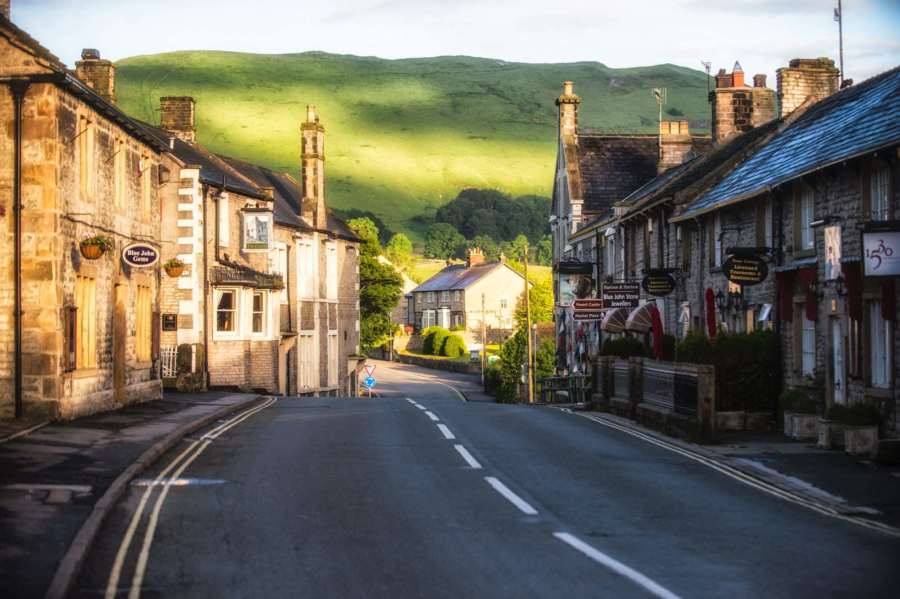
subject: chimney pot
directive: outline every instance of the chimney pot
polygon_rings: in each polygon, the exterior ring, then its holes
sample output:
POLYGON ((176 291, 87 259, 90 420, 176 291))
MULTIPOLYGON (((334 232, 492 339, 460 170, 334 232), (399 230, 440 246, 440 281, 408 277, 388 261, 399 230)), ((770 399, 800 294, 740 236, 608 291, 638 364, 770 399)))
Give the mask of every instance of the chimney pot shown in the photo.
POLYGON ((482 250, 478 247, 474 247, 467 250, 467 267, 471 268, 471 267, 480 265, 485 262, 485 258, 482 250))
POLYGON ((572 81, 565 81, 563 84, 563 93, 566 95, 570 95, 574 93, 574 85, 572 81))
POLYGON ((732 80, 731 87, 744 87, 744 72, 739 62, 736 61, 733 69, 732 76, 732 80))

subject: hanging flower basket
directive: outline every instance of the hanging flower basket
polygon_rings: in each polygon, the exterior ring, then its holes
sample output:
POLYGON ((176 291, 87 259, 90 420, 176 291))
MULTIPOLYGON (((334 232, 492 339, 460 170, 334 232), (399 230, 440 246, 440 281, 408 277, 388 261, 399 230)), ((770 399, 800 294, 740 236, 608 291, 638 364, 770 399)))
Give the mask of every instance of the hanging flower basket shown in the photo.
POLYGON ((80 243, 80 252, 85 259, 90 260, 94 260, 98 259, 108 250, 112 249, 115 246, 113 240, 106 236, 99 235, 83 239, 80 243))
POLYGON ((177 259, 170 259, 163 264, 163 267, 166 272, 168 276, 175 278, 179 277, 183 273, 185 266, 183 262, 177 259))

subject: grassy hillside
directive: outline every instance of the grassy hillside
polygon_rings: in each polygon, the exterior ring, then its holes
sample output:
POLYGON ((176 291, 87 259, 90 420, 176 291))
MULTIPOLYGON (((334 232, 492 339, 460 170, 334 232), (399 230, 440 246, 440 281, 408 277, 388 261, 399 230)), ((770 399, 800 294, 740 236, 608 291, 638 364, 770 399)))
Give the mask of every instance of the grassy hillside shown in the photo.
POLYGON ((158 97, 166 95, 190 95, 196 97, 199 139, 213 150, 296 173, 299 150, 299 126, 308 103, 317 105, 327 136, 328 201, 333 207, 372 210, 394 229, 407 231, 420 240, 421 225, 410 221, 416 215, 429 215, 465 187, 493 187, 514 195, 535 193, 550 196, 555 156, 556 112, 554 101, 563 80, 572 79, 583 100, 580 116, 582 125, 618 131, 654 131, 657 109, 649 89, 663 85, 669 89, 669 109, 704 127, 708 121, 704 73, 670 65, 612 70, 599 63, 529 64, 465 57, 390 60, 313 52, 289 55, 258 55, 221 52, 178 52, 124 59, 117 64, 117 92, 121 106, 135 116, 158 123, 158 97))

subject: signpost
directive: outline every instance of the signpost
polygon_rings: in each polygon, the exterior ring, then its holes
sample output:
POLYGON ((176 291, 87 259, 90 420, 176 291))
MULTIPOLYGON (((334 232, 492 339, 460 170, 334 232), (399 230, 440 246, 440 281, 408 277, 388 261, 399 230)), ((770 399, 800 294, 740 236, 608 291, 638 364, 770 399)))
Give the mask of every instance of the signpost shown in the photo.
POLYGON ((122 249, 122 260, 128 265, 141 268, 150 267, 156 264, 159 259, 159 251, 152 245, 145 243, 133 243, 122 249))
POLYGON ((640 284, 635 282, 621 282, 619 283, 605 283, 602 287, 601 293, 602 303, 602 307, 606 309, 619 308, 634 308, 639 305, 640 297, 640 284))
POLYGON ((667 296, 674 291, 676 284, 674 277, 670 273, 659 271, 651 272, 642 280, 641 287, 650 295, 661 297, 667 296))
POLYGON ((573 319, 576 321, 597 321, 602 319, 603 299, 587 298, 589 299, 577 299, 573 301, 573 319))
POLYGON ((740 286, 749 286, 758 284, 762 282, 767 278, 768 272, 768 268, 765 262, 760 256, 754 255, 733 255, 728 257, 722 267, 724 274, 729 281, 740 286))

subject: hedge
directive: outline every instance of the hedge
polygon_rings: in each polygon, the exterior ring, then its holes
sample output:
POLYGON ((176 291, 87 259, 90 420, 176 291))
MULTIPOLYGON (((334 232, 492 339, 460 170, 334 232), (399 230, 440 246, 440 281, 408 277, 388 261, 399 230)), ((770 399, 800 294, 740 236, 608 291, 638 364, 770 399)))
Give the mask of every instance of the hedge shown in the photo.
POLYGON ((455 334, 449 334, 444 341, 441 350, 441 355, 453 358, 461 357, 467 354, 467 348, 462 336, 455 334))
POLYGON ((427 328, 422 331, 423 342, 422 349, 423 353, 430 355, 440 355, 440 351, 446 338, 450 333, 447 329, 437 326, 433 326, 427 328))
POLYGON ((599 355, 610 356, 616 356, 620 358, 637 357, 645 357, 647 354, 646 349, 641 341, 636 338, 627 336, 616 339, 608 339, 604 342, 599 355))

